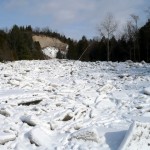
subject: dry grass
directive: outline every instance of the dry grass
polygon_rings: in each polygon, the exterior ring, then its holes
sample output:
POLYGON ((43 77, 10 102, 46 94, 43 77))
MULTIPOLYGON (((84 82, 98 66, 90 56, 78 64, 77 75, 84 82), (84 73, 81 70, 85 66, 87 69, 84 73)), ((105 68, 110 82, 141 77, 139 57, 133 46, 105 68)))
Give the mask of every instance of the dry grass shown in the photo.
POLYGON ((53 47, 58 48, 60 50, 65 51, 67 46, 67 44, 62 42, 59 40, 55 38, 51 38, 43 35, 36 36, 38 35, 33 35, 33 39, 34 41, 38 41, 39 42, 42 49, 50 46, 53 47))

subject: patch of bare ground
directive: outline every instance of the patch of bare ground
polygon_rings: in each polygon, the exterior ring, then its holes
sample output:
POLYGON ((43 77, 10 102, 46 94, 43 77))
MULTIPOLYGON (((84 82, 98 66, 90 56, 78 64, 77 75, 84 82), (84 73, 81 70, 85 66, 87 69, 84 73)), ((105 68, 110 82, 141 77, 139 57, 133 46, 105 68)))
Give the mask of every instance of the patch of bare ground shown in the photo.
POLYGON ((42 49, 48 47, 54 47, 59 49, 60 50, 65 51, 67 46, 67 44, 62 42, 58 39, 49 37, 44 35, 33 35, 33 37, 32 37, 34 41, 38 41, 39 42, 42 49))

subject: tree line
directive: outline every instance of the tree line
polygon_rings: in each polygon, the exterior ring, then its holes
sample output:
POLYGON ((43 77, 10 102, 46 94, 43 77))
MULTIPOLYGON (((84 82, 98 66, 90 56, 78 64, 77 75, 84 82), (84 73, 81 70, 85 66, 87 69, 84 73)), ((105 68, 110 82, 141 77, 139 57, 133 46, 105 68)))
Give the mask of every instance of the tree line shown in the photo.
POLYGON ((69 50, 68 57, 70 59, 79 59, 85 61, 122 61, 131 60, 135 62, 146 61, 146 62, 150 62, 150 19, 148 19, 146 23, 141 27, 139 29, 138 24, 139 16, 132 14, 130 16, 131 19, 125 24, 122 34, 118 37, 116 38, 114 33, 117 29, 118 25, 112 14, 108 13, 105 18, 104 20, 98 28, 98 32, 99 32, 101 38, 100 38, 89 40, 84 36, 77 42, 71 42, 71 45, 69 50))
POLYGON ((139 17, 135 15, 131 14, 131 20, 127 21, 126 26, 125 24, 123 32, 120 36, 116 38, 114 33, 117 29, 118 24, 114 18, 111 14, 107 14, 104 20, 101 24, 98 29, 99 34, 99 38, 87 39, 85 35, 79 40, 74 40, 49 29, 47 27, 42 29, 38 28, 33 29, 31 26, 20 26, 14 25, 11 29, 7 29, 0 30, 0 61, 26 60, 40 59, 41 60, 45 58, 44 54, 42 53, 41 48, 39 42, 33 41, 32 36, 35 35, 45 35, 50 37, 54 37, 69 45, 67 59, 79 60, 84 61, 120 61, 131 60, 135 62, 139 62, 143 60, 150 63, 150 19, 148 19, 146 23, 141 27, 138 27, 138 23, 139 17))
POLYGON ((41 48, 39 42, 34 42, 32 38, 32 34, 33 34, 31 26, 23 27, 24 26, 19 27, 16 25, 15 25, 9 30, 0 30, 0 61, 6 61, 21 60, 25 60, 40 59, 44 59, 44 56, 41 50, 41 48))

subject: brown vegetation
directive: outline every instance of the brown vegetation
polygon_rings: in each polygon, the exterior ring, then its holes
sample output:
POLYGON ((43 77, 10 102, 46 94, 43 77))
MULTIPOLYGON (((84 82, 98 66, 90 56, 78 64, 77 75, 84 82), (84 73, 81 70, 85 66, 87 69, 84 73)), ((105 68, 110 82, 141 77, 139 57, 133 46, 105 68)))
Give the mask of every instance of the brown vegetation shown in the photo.
POLYGON ((42 49, 50 46, 53 47, 57 48, 62 51, 66 51, 67 44, 66 44, 62 42, 58 39, 49 37, 44 35, 33 35, 33 37, 32 37, 34 41, 39 42, 42 49))

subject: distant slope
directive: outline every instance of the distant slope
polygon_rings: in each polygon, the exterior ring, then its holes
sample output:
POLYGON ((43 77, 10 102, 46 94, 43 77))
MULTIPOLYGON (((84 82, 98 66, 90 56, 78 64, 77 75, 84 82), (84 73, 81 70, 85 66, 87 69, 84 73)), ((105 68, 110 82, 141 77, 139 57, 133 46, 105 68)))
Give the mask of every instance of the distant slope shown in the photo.
POLYGON ((68 44, 62 42, 58 39, 49 37, 44 35, 33 35, 33 37, 32 37, 34 41, 38 41, 42 49, 43 53, 49 57, 50 58, 56 58, 58 52, 60 51, 60 52, 62 56, 60 57, 65 58, 68 51, 68 44))
POLYGON ((44 35, 33 35, 33 39, 34 41, 38 41, 40 44, 42 49, 48 47, 54 47, 60 49, 58 50, 66 51, 66 46, 67 48, 68 44, 62 42, 58 39, 49 37, 44 35))

